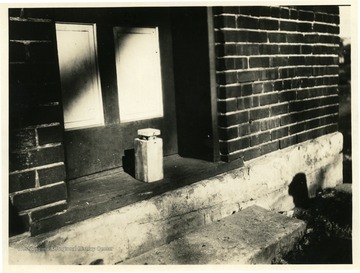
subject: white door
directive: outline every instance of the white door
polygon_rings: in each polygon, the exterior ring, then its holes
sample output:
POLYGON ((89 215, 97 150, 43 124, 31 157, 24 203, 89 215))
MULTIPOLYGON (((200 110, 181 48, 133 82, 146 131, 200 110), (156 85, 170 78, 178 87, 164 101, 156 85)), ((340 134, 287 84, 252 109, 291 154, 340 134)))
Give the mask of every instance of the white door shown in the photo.
POLYGON ((127 122, 154 118, 163 117, 163 97, 161 79, 160 54, 158 36, 158 28, 132 28, 114 27, 115 53, 118 91, 120 122, 127 122))
POLYGON ((96 34, 96 29, 94 24, 74 24, 56 23, 56 31, 61 83, 65 129, 67 130, 84 128, 104 125, 103 107, 98 68, 97 61, 96 34))

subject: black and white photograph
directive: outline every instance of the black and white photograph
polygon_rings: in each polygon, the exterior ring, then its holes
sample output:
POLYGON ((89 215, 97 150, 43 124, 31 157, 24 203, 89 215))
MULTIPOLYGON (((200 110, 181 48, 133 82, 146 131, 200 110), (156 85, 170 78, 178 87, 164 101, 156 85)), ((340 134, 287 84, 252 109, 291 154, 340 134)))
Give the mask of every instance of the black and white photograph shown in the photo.
POLYGON ((145 270, 154 266, 222 266, 267 265, 270 269, 290 266, 341 265, 348 269, 359 268, 359 227, 358 146, 357 63, 353 56, 357 53, 357 3, 353 1, 285 2, 234 2, 59 3, 17 3, 0 4, 3 29, 1 52, 3 240, 6 250, 2 260, 9 270, 14 266, 53 266, 72 265, 75 270, 101 268, 112 265, 111 270, 122 271, 130 265, 145 270))

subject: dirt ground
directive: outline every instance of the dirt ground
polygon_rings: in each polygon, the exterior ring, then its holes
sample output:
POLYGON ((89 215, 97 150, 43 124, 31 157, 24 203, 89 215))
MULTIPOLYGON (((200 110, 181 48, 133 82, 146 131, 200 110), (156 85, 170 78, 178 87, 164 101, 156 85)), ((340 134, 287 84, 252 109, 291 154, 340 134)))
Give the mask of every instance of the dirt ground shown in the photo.
POLYGON ((307 223, 307 227, 304 236, 296 245, 293 250, 283 257, 279 257, 274 260, 273 264, 352 264, 352 194, 341 192, 334 189, 325 189, 314 198, 310 200, 306 207, 295 209, 293 217, 303 220, 307 223))

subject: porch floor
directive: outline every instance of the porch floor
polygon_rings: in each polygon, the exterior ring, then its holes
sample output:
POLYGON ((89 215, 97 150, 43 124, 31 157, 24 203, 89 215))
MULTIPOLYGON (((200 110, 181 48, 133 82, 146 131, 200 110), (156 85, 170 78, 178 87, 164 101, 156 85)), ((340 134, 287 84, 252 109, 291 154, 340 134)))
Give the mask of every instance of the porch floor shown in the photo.
POLYGON ((120 168, 100 173, 90 176, 74 180, 68 181, 69 192, 68 209, 63 213, 32 223, 31 228, 31 234, 35 235, 49 231, 54 230, 63 226, 73 224, 105 213, 134 203, 148 199, 152 197, 196 182, 243 166, 243 161, 240 159, 231 163, 219 162, 211 162, 195 159, 181 157, 177 155, 169 156, 164 159, 164 179, 158 182, 146 183, 136 180, 131 172, 127 173, 123 168, 120 168))

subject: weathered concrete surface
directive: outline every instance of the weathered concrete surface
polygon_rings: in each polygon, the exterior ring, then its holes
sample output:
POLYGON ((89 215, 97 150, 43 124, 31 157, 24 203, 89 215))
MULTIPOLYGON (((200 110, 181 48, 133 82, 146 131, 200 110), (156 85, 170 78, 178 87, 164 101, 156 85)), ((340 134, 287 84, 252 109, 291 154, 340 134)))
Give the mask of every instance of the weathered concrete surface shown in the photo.
POLYGON ((95 260, 102 258, 105 264, 113 264, 141 254, 192 231, 200 226, 219 220, 251 205, 256 204, 270 210, 279 211, 286 211, 294 207, 294 197, 289 194, 289 187, 298 173, 306 178, 306 190, 310 196, 314 195, 318 188, 333 187, 342 183, 342 143, 343 139, 341 133, 334 133, 281 150, 247 162, 245 166, 149 199, 58 230, 47 234, 29 238, 12 238, 10 242, 9 257, 12 264, 46 264, 50 263, 61 264, 89 264, 95 260), (73 251, 75 246, 87 247, 91 250, 73 251), (102 247, 106 247, 108 251, 102 251, 102 247))
POLYGON ((152 250, 137 257, 127 260, 122 264, 150 265, 157 264, 164 264, 168 265, 175 264, 269 264, 275 257, 285 254, 292 249, 295 243, 301 238, 306 226, 305 222, 268 211, 260 207, 254 205, 239 212, 208 225, 158 248, 152 250))
POLYGON ((346 183, 342 184, 340 184, 335 187, 336 190, 340 192, 343 192, 348 194, 352 194, 352 184, 346 183))

